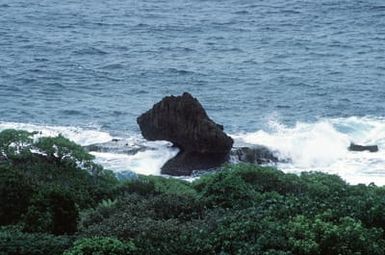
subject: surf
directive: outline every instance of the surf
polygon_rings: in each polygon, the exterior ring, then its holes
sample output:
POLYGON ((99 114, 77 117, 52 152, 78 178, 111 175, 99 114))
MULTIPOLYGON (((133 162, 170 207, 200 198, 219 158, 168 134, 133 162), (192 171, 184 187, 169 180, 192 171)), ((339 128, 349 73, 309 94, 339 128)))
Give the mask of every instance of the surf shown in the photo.
MULTIPOLYGON (((304 171, 319 171, 338 175, 351 184, 363 183, 368 184, 385 185, 385 119, 374 117, 359 117, 353 116, 345 118, 323 118, 313 122, 297 122, 292 125, 285 124, 276 119, 270 119, 267 123, 266 128, 257 130, 253 132, 242 132, 230 134, 235 142, 234 146, 246 146, 263 145, 270 149, 281 161, 274 165, 285 172, 297 174, 304 171), (376 144, 379 148, 379 152, 371 153, 366 151, 360 152, 349 151, 348 148, 351 142, 359 144, 376 144)), ((140 174, 149 175, 160 175, 160 169, 167 161, 177 155, 179 150, 170 143, 164 141, 148 142, 139 134, 128 134, 124 136, 115 136, 112 132, 95 127, 58 126, 37 124, 9 122, 0 122, 0 131, 6 129, 20 129, 30 131, 38 131, 40 136, 56 136, 60 134, 83 146, 106 143, 115 140, 127 148, 113 149, 106 151, 94 151, 90 152, 95 156, 95 162, 117 173, 121 173, 129 171, 140 174), (135 152, 128 153, 131 150, 135 152)))

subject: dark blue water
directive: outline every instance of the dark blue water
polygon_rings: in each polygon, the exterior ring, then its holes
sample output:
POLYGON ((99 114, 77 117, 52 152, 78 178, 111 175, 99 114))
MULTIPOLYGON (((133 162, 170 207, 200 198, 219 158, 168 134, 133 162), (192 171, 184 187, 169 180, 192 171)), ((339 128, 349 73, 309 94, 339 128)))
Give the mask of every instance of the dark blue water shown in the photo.
POLYGON ((138 132, 135 118, 164 96, 189 91, 201 101, 213 119, 223 124, 229 132, 252 131, 262 127, 272 115, 289 124, 298 121, 313 121, 319 118, 359 116, 385 116, 385 2, 381 0, 301 0, 239 0, 235 1, 129 0, 60 1, 56 0, 28 1, 0 0, 0 121, 58 125, 95 126, 114 132, 138 132))

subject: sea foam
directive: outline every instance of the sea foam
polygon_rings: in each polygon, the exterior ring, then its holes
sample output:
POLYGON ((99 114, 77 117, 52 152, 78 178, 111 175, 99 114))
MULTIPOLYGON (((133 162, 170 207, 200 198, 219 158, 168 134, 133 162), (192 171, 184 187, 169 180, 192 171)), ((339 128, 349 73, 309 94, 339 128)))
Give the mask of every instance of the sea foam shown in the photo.
POLYGON ((88 129, 77 127, 56 126, 44 125, 39 125, 24 123, 4 122, 0 122, 0 131, 6 129, 16 129, 30 131, 30 132, 37 131, 39 132, 38 137, 43 136, 56 136, 60 134, 73 141, 83 146, 108 142, 114 139, 124 140, 127 145, 134 148, 141 146, 147 149, 144 151, 140 151, 133 155, 129 155, 121 153, 107 152, 91 152, 95 157, 95 162, 101 164, 107 169, 117 172, 130 171, 141 174, 150 175, 160 175, 160 170, 164 163, 175 156, 179 150, 171 145, 169 142, 162 141, 150 142, 145 140, 139 135, 133 135, 125 137, 116 137, 105 131, 94 129, 88 129))
MULTIPOLYGON (((231 135, 235 141, 235 146, 252 146, 256 144, 266 146, 275 152, 282 162, 277 164, 278 168, 286 172, 297 173, 304 171, 320 171, 338 175, 350 183, 374 183, 378 185, 385 185, 385 119, 365 117, 351 117, 347 118, 337 118, 321 119, 315 122, 298 122, 290 127, 274 119, 268 122, 268 128, 247 133, 239 133, 231 135), (364 145, 375 144, 379 146, 379 152, 374 153, 366 152, 352 152, 347 149, 351 142, 364 145)), ((138 173, 148 175, 160 175, 160 169, 162 165, 178 153, 178 149, 173 147, 166 141, 148 142, 139 134, 128 135, 124 137, 116 137, 106 131, 93 128, 67 127, 8 122, 0 122, 0 131, 9 128, 41 132, 40 136, 54 136, 61 134, 73 141, 84 146, 92 144, 108 142, 115 138, 124 141, 130 149, 140 147, 147 148, 132 155, 114 152, 91 152, 96 157, 95 161, 103 166, 116 172, 132 171, 138 173)))
POLYGON ((298 122, 293 126, 287 126, 276 121, 271 121, 268 130, 257 130, 256 132, 236 134, 232 136, 235 141, 235 145, 248 145, 259 144, 264 145, 274 151, 282 159, 288 160, 276 166, 286 172, 298 173, 304 171, 320 171, 339 175, 347 181, 354 184, 359 183, 374 183, 380 185, 385 185, 385 119, 364 117, 351 117, 349 118, 343 118, 321 119, 314 123, 298 122), (375 153, 366 152, 352 152, 347 149, 351 142, 367 145, 375 144, 379 146, 379 152, 375 153))

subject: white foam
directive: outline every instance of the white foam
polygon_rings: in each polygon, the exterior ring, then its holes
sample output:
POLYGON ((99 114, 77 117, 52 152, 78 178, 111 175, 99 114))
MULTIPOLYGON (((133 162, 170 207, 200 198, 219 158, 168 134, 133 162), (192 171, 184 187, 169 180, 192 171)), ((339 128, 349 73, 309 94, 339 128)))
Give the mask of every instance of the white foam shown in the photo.
POLYGON ((108 153, 96 152, 91 153, 96 157, 95 161, 103 166, 108 169, 112 169, 118 172, 128 170, 132 171, 139 174, 150 175, 160 175, 160 169, 168 160, 172 158, 177 154, 179 150, 166 145, 160 145, 157 149, 141 151, 133 155, 121 154, 108 153))
MULTIPOLYGON (((267 129, 249 133, 243 133, 232 135, 235 141, 235 146, 259 144, 264 145, 278 152, 280 158, 292 160, 287 163, 279 163, 277 167, 286 172, 298 173, 302 171, 320 171, 337 174, 352 184, 361 183, 374 183, 378 185, 385 185, 385 118, 351 117, 346 118, 322 119, 313 123, 299 122, 292 126, 287 126, 275 120, 270 121, 267 129), (352 141, 358 144, 375 144, 379 146, 380 151, 375 153, 363 152, 351 152, 346 149, 352 141)), ((150 149, 131 155, 119 153, 108 153, 94 152, 96 162, 101 164, 106 168, 118 172, 127 170, 142 174, 159 175, 161 166, 178 153, 178 149, 172 148, 168 142, 147 142, 139 135, 122 137, 130 149, 142 146, 149 147, 150 149)), ((9 128, 43 132, 41 136, 54 136, 61 134, 73 141, 82 145, 86 145, 111 141, 114 137, 110 133, 100 130, 75 127, 37 125, 21 123, 5 122, 0 122, 0 131, 9 128)))
POLYGON ((279 157, 292 159, 290 163, 279 163, 278 167, 284 171, 297 173, 303 171, 308 171, 313 170, 326 172, 339 175, 350 183, 354 184, 359 183, 374 183, 378 185, 385 185, 385 120, 380 118, 356 117, 348 118, 323 119, 313 123, 308 123, 298 122, 293 127, 286 126, 276 121, 271 121, 268 131, 264 130, 259 130, 255 132, 232 135, 237 144, 259 144, 264 145, 278 152, 279 157), (364 152, 351 152, 346 149, 351 142, 362 144, 375 144, 379 146, 380 151, 376 153, 364 152))
MULTIPOLYGON (((160 169, 166 162, 177 154, 179 150, 171 147, 170 143, 162 141, 152 142, 147 141, 138 135, 134 135, 123 138, 119 137, 119 139, 124 139, 125 144, 129 147, 145 146, 150 149, 131 155, 120 153, 111 153, 91 152, 95 157, 95 162, 100 164, 106 168, 116 172, 125 171, 132 171, 136 173, 148 175, 160 175, 160 169)), ((114 137, 107 132, 102 131, 95 129, 86 129, 78 127, 53 126, 45 125, 39 125, 23 123, 5 122, 0 122, 0 131, 7 129, 14 129, 25 130, 30 132, 37 131, 42 133, 37 136, 56 136, 60 134, 69 139, 83 146, 99 143, 110 142, 114 137)))
POLYGON ((30 132, 37 131, 42 133, 38 136, 56 136, 60 134, 73 141, 83 146, 89 145, 95 143, 101 143, 111 141, 112 137, 109 133, 98 130, 80 128, 80 127, 51 126, 47 125, 38 125, 25 123, 5 122, 0 122, 0 131, 7 129, 12 129, 25 130, 30 132))

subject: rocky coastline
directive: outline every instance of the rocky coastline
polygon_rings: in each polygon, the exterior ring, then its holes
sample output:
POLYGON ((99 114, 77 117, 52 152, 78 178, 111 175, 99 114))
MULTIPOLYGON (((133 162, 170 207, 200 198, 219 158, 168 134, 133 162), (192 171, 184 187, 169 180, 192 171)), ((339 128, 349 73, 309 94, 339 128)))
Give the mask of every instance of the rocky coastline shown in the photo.
MULTIPOLYGON (((161 169, 161 174, 176 176, 190 176, 195 172, 200 170, 207 171, 218 168, 225 163, 248 163, 258 165, 273 165, 277 163, 290 161, 290 159, 280 157, 278 152, 262 145, 246 146, 234 146, 234 142, 232 138, 225 133, 223 125, 214 122, 208 115, 200 102, 190 94, 186 92, 179 96, 169 96, 165 97, 146 112, 141 115, 137 118, 137 122, 140 128, 143 138, 149 141, 167 141, 180 150, 177 155, 166 162, 161 169)), ((94 152, 111 152, 131 155, 148 150, 154 150, 154 148, 141 144, 130 144, 122 140, 114 139, 109 142, 89 145, 84 147, 87 151, 94 152)), ((354 152, 378 152, 379 149, 377 145, 360 145, 352 142, 347 150, 354 152)))

